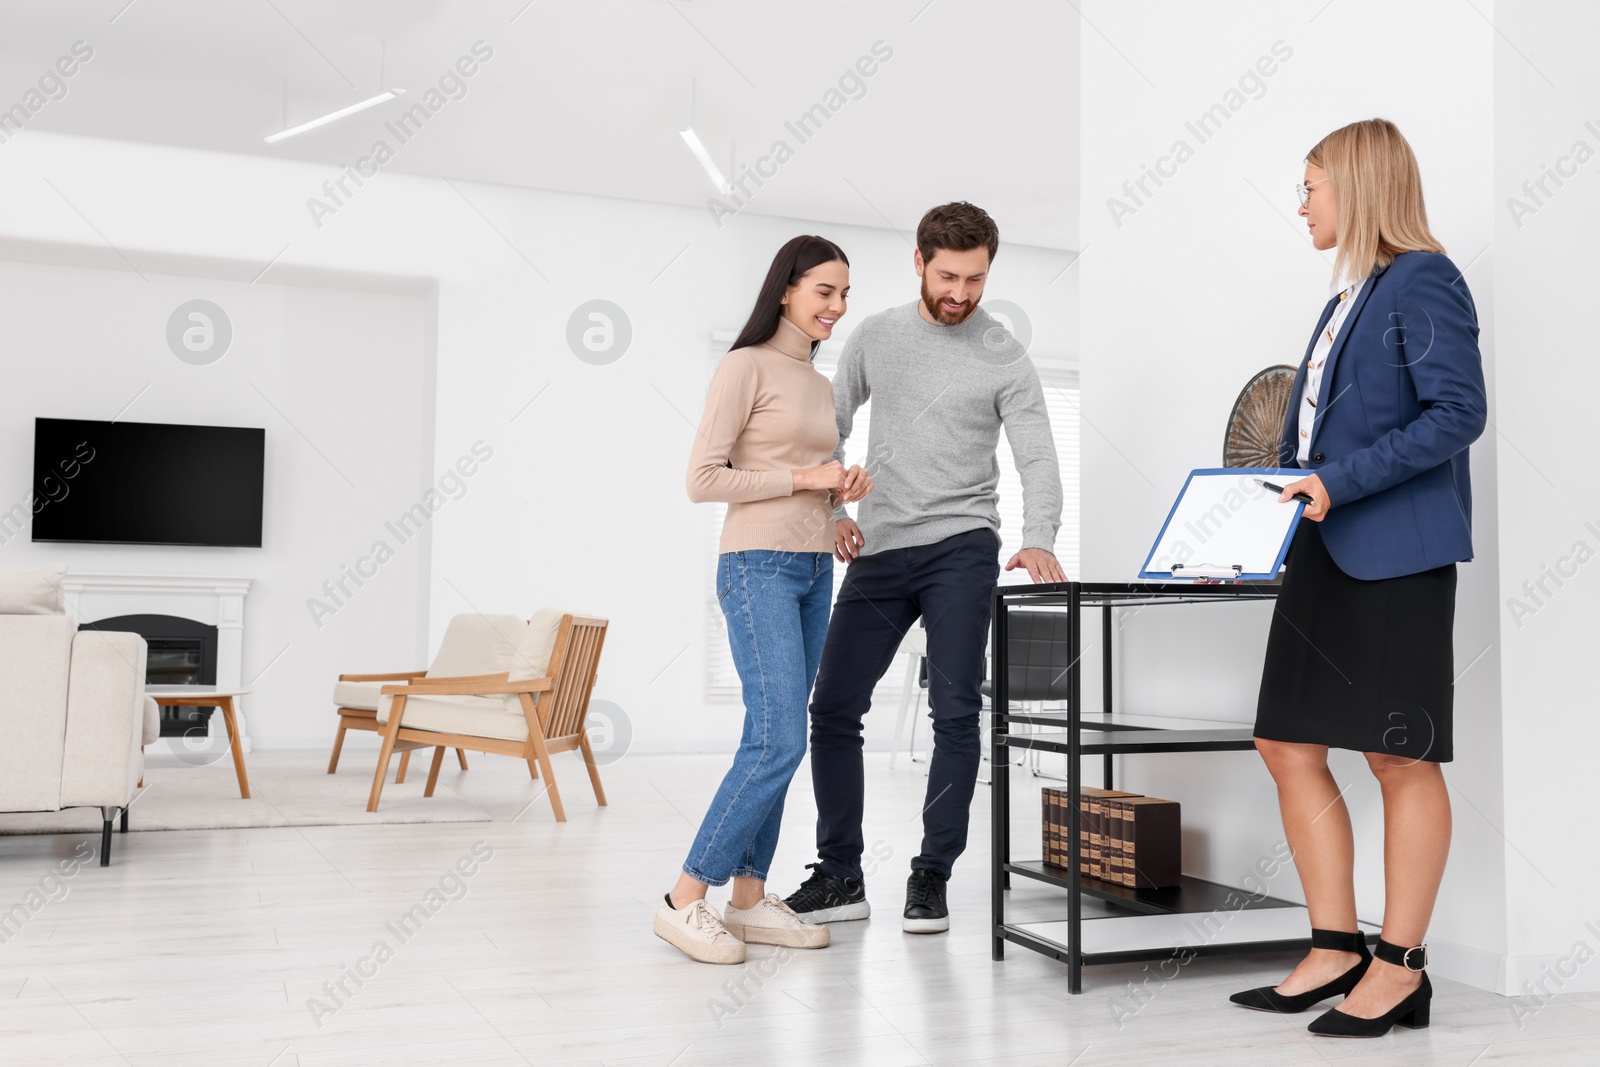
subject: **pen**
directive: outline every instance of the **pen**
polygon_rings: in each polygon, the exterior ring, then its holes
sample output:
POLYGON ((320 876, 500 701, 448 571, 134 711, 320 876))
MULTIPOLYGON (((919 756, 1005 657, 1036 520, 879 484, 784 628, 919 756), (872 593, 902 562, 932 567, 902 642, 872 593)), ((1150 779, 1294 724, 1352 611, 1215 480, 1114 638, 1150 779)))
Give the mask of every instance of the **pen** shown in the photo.
MULTIPOLYGON (((1266 489, 1281 495, 1284 491, 1284 487, 1262 479, 1257 479, 1260 484, 1266 489)), ((1291 499, 1308 504, 1313 504, 1314 500, 1310 495, 1303 492, 1296 492, 1291 499)))

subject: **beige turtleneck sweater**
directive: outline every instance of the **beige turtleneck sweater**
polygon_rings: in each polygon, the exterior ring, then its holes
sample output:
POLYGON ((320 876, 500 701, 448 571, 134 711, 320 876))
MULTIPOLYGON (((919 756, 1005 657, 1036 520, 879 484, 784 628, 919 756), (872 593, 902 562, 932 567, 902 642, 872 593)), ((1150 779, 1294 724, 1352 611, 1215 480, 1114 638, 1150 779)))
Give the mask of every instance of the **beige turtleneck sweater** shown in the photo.
POLYGON ((716 369, 691 454, 687 478, 688 495, 696 502, 728 502, 719 551, 771 550, 798 552, 831 552, 834 544, 833 495, 824 490, 795 490, 793 471, 827 464, 838 442, 832 385, 810 362, 811 338, 785 316, 773 338, 764 344, 730 351, 716 369))

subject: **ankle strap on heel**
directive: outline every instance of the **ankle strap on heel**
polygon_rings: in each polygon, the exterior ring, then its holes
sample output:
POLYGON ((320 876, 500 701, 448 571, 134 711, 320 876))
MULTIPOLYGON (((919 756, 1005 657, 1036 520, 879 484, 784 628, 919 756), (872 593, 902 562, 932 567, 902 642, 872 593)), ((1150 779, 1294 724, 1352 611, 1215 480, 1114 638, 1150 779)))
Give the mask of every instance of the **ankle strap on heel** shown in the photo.
POLYGON ((1423 971, 1428 963, 1425 944, 1409 948, 1403 948, 1379 938, 1373 954, 1377 960, 1414 971, 1423 971))
POLYGON ((1368 954, 1365 934, 1358 932, 1331 931, 1313 928, 1311 932, 1311 947, 1315 949, 1333 950, 1359 953, 1364 956, 1368 954))

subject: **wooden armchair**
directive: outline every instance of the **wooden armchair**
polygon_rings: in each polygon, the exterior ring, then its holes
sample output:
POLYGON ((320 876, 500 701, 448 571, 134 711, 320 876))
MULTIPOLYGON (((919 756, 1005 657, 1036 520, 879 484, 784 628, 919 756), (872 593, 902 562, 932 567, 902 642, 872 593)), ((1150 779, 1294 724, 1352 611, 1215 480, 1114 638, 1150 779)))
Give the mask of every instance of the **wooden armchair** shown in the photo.
POLYGON ((561 614, 543 675, 534 675, 528 666, 539 659, 541 634, 549 628, 541 624, 541 612, 529 626, 529 643, 515 669, 502 673, 457 677, 417 677, 403 684, 386 684, 376 717, 383 739, 367 811, 376 811, 394 752, 433 747, 435 751, 424 795, 432 797, 446 747, 513 756, 541 769, 556 821, 567 821, 549 757, 552 753, 580 750, 599 806, 607 804, 587 732, 587 712, 608 620, 561 614))
MULTIPOLYGON (((382 692, 375 689, 375 694, 369 698, 367 694, 347 695, 341 700, 340 690, 354 690, 352 686, 336 686, 336 711, 339 717, 339 725, 328 768, 329 775, 335 773, 341 754, 343 741, 347 730, 378 732, 380 728, 376 720, 376 706, 382 692)), ((426 670, 383 674, 340 674, 338 682, 363 684, 406 681, 426 677, 426 670)), ((411 752, 405 751, 395 778, 397 783, 405 783, 411 752)), ((461 770, 468 770, 468 764, 463 750, 456 749, 461 770)))
MULTIPOLYGON (((376 711, 383 700, 382 683, 481 674, 509 669, 518 655, 517 649, 527 641, 527 621, 517 616, 468 613, 451 619, 431 666, 427 670, 371 674, 341 674, 332 692, 339 723, 327 773, 335 774, 347 730, 380 731, 376 711)), ((411 752, 404 751, 395 782, 405 782, 411 752)), ((456 749, 461 769, 468 769, 464 749, 456 749)), ((530 773, 537 779, 537 765, 530 761, 530 773)))

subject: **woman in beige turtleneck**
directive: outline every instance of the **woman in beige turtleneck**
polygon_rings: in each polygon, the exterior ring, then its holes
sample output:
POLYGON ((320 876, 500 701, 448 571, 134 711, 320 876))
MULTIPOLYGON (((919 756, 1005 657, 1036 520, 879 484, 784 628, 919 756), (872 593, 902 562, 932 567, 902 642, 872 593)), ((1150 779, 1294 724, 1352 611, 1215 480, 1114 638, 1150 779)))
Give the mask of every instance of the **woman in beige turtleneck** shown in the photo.
POLYGON ((727 502, 715 583, 746 705, 743 735, 732 766, 718 788, 674 888, 657 910, 653 932, 695 960, 727 964, 743 962, 747 942, 816 949, 829 944, 828 928, 801 921, 776 895, 764 892, 767 869, 775 850, 787 787, 806 750, 808 697, 817 670, 831 606, 835 504, 858 501, 872 489, 868 473, 830 459, 838 442, 832 386, 810 363, 817 344, 827 339, 846 308, 849 262, 840 248, 819 236, 800 236, 783 245, 772 263, 749 320, 715 374, 691 453, 687 482, 691 500, 727 502), (724 885, 732 878, 734 890, 724 919, 705 900, 708 887, 724 885))

